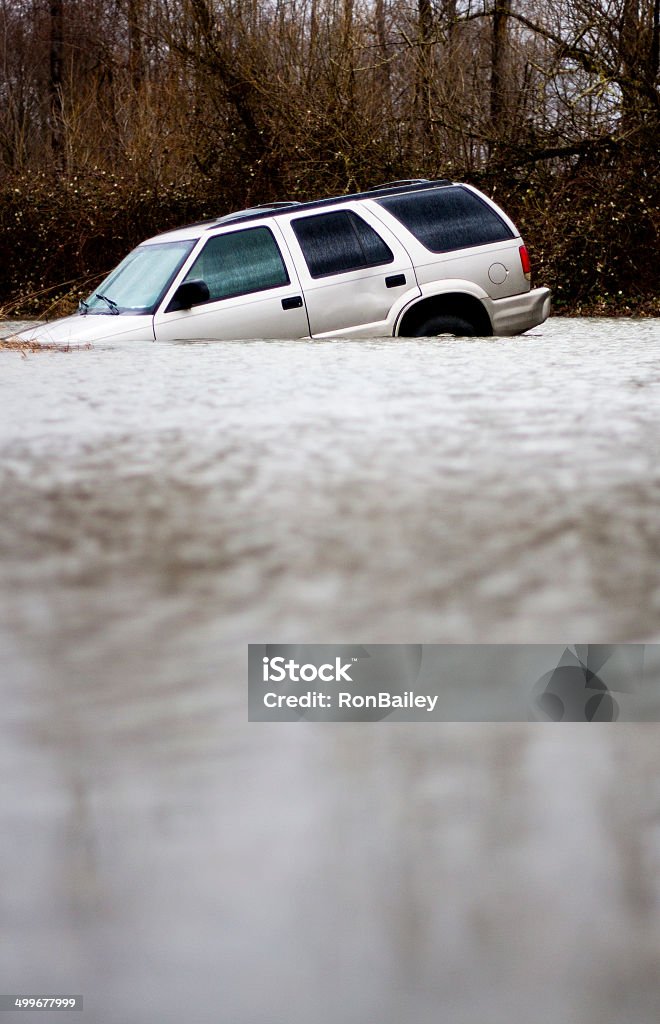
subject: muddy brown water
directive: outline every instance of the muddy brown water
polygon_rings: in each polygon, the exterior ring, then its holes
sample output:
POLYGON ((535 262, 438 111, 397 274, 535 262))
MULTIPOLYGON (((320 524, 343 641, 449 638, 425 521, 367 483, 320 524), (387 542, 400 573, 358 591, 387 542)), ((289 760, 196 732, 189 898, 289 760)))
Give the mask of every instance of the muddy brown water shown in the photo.
POLYGON ((660 321, 554 319, 522 338, 98 346, 79 352, 0 353, 0 919, 3 992, 83 993, 88 1024, 200 1021, 233 1024, 474 1024, 655 1022, 659 1005, 660 896, 659 727, 655 725, 423 724, 248 724, 245 651, 249 642, 474 643, 660 641, 660 321))

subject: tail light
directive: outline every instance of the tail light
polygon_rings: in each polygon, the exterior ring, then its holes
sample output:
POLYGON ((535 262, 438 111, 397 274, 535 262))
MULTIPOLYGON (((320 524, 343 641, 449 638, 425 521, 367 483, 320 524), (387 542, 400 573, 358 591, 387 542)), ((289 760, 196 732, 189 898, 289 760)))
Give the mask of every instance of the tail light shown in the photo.
POLYGON ((529 255, 525 245, 521 245, 519 248, 519 252, 521 261, 522 269, 526 280, 531 282, 531 265, 529 255))

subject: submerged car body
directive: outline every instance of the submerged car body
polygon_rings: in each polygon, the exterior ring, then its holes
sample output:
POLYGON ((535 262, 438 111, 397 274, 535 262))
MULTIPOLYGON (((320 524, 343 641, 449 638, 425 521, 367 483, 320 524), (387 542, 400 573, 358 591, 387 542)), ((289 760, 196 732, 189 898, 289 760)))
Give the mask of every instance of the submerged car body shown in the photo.
POLYGON ((444 180, 395 183, 366 192, 307 203, 280 203, 238 212, 210 222, 189 226, 150 238, 131 252, 80 307, 78 314, 25 331, 21 337, 43 342, 76 343, 113 340, 161 341, 312 338, 440 335, 517 335, 539 324, 550 314, 550 290, 532 287, 528 253, 514 224, 498 206, 472 186, 444 180))

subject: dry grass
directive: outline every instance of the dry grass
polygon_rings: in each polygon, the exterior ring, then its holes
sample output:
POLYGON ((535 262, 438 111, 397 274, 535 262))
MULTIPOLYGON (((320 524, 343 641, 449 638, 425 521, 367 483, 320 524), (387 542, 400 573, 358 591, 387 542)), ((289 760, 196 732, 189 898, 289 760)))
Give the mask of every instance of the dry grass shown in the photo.
POLYGON ((30 353, 46 351, 69 352, 84 349, 88 350, 92 348, 91 344, 71 346, 70 344, 63 345, 53 344, 43 344, 17 338, 8 337, 0 340, 0 350, 13 351, 26 355, 30 353))

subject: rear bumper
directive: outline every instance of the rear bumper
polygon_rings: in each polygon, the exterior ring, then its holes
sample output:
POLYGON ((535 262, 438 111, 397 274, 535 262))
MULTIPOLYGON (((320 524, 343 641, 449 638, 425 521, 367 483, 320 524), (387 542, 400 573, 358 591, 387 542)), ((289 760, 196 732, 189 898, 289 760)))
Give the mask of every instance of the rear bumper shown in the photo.
POLYGON ((493 328, 493 334, 497 336, 507 336, 520 334, 537 326, 545 321, 550 314, 551 302, 551 292, 549 288, 541 287, 528 292, 496 300, 490 300, 486 303, 493 328))

